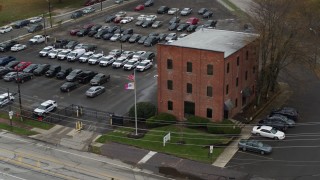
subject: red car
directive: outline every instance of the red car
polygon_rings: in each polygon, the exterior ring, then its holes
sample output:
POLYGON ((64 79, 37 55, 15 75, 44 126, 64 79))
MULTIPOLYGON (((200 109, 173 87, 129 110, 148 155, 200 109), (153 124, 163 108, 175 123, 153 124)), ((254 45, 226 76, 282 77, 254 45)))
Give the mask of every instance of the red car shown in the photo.
POLYGON ((84 2, 84 6, 90 6, 96 3, 98 3, 106 0, 87 0, 84 2))
POLYGON ((33 63, 30 62, 21 62, 14 67, 14 71, 21 71, 27 67, 31 64, 33 63))
POLYGON ((136 6, 134 10, 137 11, 145 10, 144 9, 144 5, 139 5, 137 6, 136 6))
POLYGON ((89 23, 84 25, 83 24, 83 29, 88 29, 92 28, 95 24, 91 23, 89 23))
POLYGON ((187 20, 187 24, 194 25, 198 24, 199 20, 199 19, 195 17, 192 17, 187 20))
POLYGON ((70 35, 75 36, 77 33, 78 32, 82 29, 78 28, 77 29, 73 29, 70 31, 70 35))

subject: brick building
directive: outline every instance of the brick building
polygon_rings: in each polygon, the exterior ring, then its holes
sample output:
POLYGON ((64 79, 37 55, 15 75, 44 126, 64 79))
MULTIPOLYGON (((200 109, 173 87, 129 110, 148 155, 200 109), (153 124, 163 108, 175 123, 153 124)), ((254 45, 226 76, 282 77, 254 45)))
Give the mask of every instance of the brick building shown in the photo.
POLYGON ((253 34, 246 33, 211 29, 202 29, 170 44, 158 44, 157 49, 158 75, 158 111, 174 114, 180 120, 184 120, 187 115, 194 115, 208 118, 214 121, 220 121, 225 118, 230 118, 238 113, 255 98, 255 90, 258 71, 258 53, 256 48, 253 43, 257 36, 253 34))

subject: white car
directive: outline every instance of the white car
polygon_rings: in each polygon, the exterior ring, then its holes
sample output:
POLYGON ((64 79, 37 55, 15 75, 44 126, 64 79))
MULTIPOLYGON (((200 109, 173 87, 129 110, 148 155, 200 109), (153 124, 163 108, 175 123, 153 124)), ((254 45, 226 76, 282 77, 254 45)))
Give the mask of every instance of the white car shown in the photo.
POLYGON ((99 64, 101 67, 105 67, 112 64, 116 59, 113 55, 108 55, 106 56, 102 56, 99 60, 99 64))
POLYGON ((59 52, 57 56, 58 60, 62 60, 66 59, 68 54, 73 50, 69 49, 63 49, 63 50, 59 52))
POLYGON ((58 105, 57 104, 55 101, 51 100, 48 100, 44 102, 40 104, 41 105, 34 110, 34 114, 41 116, 52 111, 56 109, 58 105))
POLYGON ((144 60, 138 64, 136 68, 138 70, 136 71, 141 71, 142 72, 146 70, 151 68, 152 66, 153 65, 151 60, 144 60))
POLYGON ((124 57, 120 57, 118 58, 112 63, 112 67, 115 68, 119 68, 124 66, 124 64, 126 64, 128 60, 128 59, 124 57))
POLYGON ((84 63, 86 63, 90 57, 95 53, 91 51, 88 52, 84 53, 83 55, 79 57, 79 62, 84 63))
POLYGON ((98 64, 99 64, 100 60, 100 58, 104 55, 101 53, 96 53, 98 54, 94 54, 89 58, 88 63, 89 64, 93 65, 98 64))
POLYGON ((116 57, 120 56, 122 53, 123 52, 119 49, 114 49, 110 51, 109 54, 110 55, 112 55, 116 57))
POLYGON ((278 140, 280 139, 281 140, 285 138, 285 133, 274 128, 269 126, 254 126, 251 133, 257 135, 261 135, 261 136, 270 138, 278 140))
POLYGON ((84 14, 87 14, 95 12, 96 9, 94 7, 90 6, 91 7, 86 7, 82 10, 84 14))
POLYGON ((119 34, 115 34, 110 38, 111 39, 109 40, 114 42, 120 39, 121 35, 119 34))
POLYGON ((41 57, 43 57, 47 56, 50 51, 54 49, 53 46, 48 46, 44 48, 39 52, 39 56, 41 57))
POLYGON ((125 24, 130 22, 135 18, 131 17, 127 16, 129 17, 124 17, 120 22, 121 24, 125 24))
POLYGON ((132 51, 125 51, 120 55, 122 56, 130 59, 131 58, 133 57, 134 52, 132 51))
POLYGON ((12 93, 7 94, 9 93, 4 93, 0 95, 0 107, 2 107, 15 99, 12 93))
POLYGON ((41 16, 37 17, 34 17, 29 19, 31 24, 32 23, 35 24, 33 23, 38 23, 42 21, 43 19, 43 17, 39 17, 41 16))
POLYGON ((147 52, 145 51, 137 51, 134 53, 132 58, 139 59, 141 59, 139 58, 147 52))
POLYGON ((179 9, 180 8, 172 8, 168 10, 168 14, 170 15, 174 15, 174 14, 178 13, 179 9))
POLYGON ((124 11, 120 11, 116 13, 115 16, 118 17, 122 17, 126 16, 126 12, 124 11))
POLYGON ((157 17, 156 15, 148 15, 145 20, 150 21, 155 21, 157 17))
POLYGON ((139 64, 139 60, 137 59, 131 59, 127 61, 127 62, 123 67, 124 70, 132 70, 139 64))
POLYGON ((142 21, 146 19, 148 16, 146 15, 141 14, 143 15, 139 15, 137 18, 138 21, 142 21))
POLYGON ((48 54, 48 57, 51 59, 53 59, 57 57, 58 53, 62 51, 62 49, 55 49, 51 50, 48 54))
POLYGON ((21 51, 19 50, 23 50, 28 46, 21 44, 14 44, 16 45, 12 46, 10 50, 14 52, 21 51))
POLYGON ((180 39, 185 37, 189 34, 182 33, 182 35, 181 33, 177 39, 180 39))
POLYGON ((4 27, 0 27, 0 33, 5 34, 3 33, 10 32, 13 28, 11 26, 2 26, 4 27))

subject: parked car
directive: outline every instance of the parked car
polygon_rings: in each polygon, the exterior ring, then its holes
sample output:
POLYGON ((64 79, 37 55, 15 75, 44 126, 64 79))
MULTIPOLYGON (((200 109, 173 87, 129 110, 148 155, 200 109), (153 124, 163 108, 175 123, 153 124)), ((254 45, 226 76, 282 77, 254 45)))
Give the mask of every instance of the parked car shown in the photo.
POLYGON ((144 45, 145 46, 152 46, 158 43, 158 38, 155 36, 150 36, 145 40, 144 45))
POLYGON ((65 48, 70 49, 74 49, 74 48, 78 43, 79 45, 79 42, 75 40, 73 40, 69 41, 66 45, 65 48))
POLYGON ((192 17, 188 19, 186 23, 190 25, 194 25, 198 24, 199 20, 199 19, 195 17, 192 17))
POLYGON ((287 118, 287 117, 280 114, 273 114, 273 115, 268 117, 268 119, 273 120, 281 121, 285 123, 288 127, 294 127, 295 125, 295 121, 291 119, 287 118))
POLYGON ((88 59, 95 53, 91 51, 89 51, 83 54, 83 55, 79 57, 79 61, 80 63, 84 63, 88 62, 88 59))
POLYGON ((285 132, 287 130, 288 126, 286 123, 280 120, 276 119, 263 119, 259 121, 258 124, 260 126, 269 126, 281 131, 285 132))
POLYGON ((199 15, 203 15, 204 13, 208 11, 208 9, 206 8, 200 8, 198 12, 199 15))
POLYGON ((168 14, 171 15, 177 14, 179 12, 179 8, 171 8, 168 10, 168 14))
POLYGON ((169 8, 170 7, 164 6, 160 6, 158 10, 157 11, 158 14, 163 14, 168 12, 169 8))
POLYGON ((113 15, 110 15, 106 16, 105 21, 107 23, 113 22, 113 21, 116 17, 116 16, 112 14, 113 15))
POLYGON ((140 56, 140 60, 149 60, 153 61, 155 57, 155 53, 149 51, 144 54, 140 56))
POLYGON ((138 64, 139 64, 139 60, 137 59, 131 59, 127 61, 125 65, 124 63, 123 69, 126 70, 131 70, 135 69, 138 64))
POLYGON ((179 25, 178 23, 172 23, 168 28, 169 31, 172 31, 176 29, 179 25))
POLYGON ((63 68, 56 74, 56 78, 59 79, 65 79, 67 75, 68 76, 72 70, 72 68, 63 68))
POLYGON ((55 59, 57 56, 63 49, 55 49, 51 50, 48 54, 48 57, 51 59, 55 59))
POLYGON ((63 60, 67 59, 68 54, 73 50, 70 49, 64 49, 57 54, 57 59, 59 60, 63 60))
POLYGON ((30 64, 29 66, 22 70, 24 71, 21 72, 28 73, 33 73, 33 72, 38 66, 38 64, 30 64))
POLYGON ((12 69, 21 62, 19 61, 13 60, 15 61, 11 61, 4 66, 5 67, 11 69, 12 69))
POLYGON ((66 48, 66 46, 70 41, 66 39, 58 39, 51 45, 55 48, 66 48))
POLYGON ((204 18, 209 18, 213 16, 213 12, 212 11, 208 11, 206 12, 201 16, 204 18))
POLYGON ((108 33, 106 34, 105 34, 101 37, 105 40, 110 40, 110 38, 115 34, 113 33, 108 33))
POLYGON ((16 44, 9 49, 13 52, 15 52, 20 51, 26 49, 27 46, 23 44, 16 44))
POLYGON ((60 73, 61 67, 60 65, 52 65, 49 69, 45 74, 46 77, 52 77, 56 76, 56 75, 59 71, 60 73))
POLYGON ((169 25, 173 24, 174 23, 179 23, 180 22, 180 18, 178 17, 174 17, 169 20, 169 25))
POLYGON ((95 12, 96 9, 92 6, 88 6, 90 7, 86 7, 82 10, 83 14, 87 14, 95 12))
POLYGON ((98 86, 96 85, 100 86, 100 85, 105 83, 109 81, 110 79, 110 75, 106 75, 101 73, 99 73, 95 75, 90 81, 91 86, 98 86))
POLYGON ((13 69, 15 70, 13 71, 21 71, 28 67, 28 66, 32 64, 31 62, 20 62, 20 63, 16 65, 13 69))
POLYGON ((141 36, 140 34, 133 34, 128 41, 130 43, 134 43, 138 41, 140 41, 138 40, 142 37, 141 36))
POLYGON ((85 84, 89 82, 90 82, 90 81, 97 73, 87 70, 89 71, 84 71, 80 74, 77 76, 77 81, 80 83, 85 84))
POLYGON ((21 28, 28 25, 30 22, 29 20, 21 20, 14 22, 13 25, 14 28, 21 28))
POLYGON ((137 26, 141 26, 146 20, 139 20, 134 24, 137 26))
POLYGON ((238 148, 244 151, 250 151, 259 153, 263 155, 266 154, 270 154, 272 152, 272 148, 271 146, 261 142, 261 141, 245 139, 241 139, 238 143, 238 148))
POLYGON ((83 37, 89 33, 90 29, 80 29, 82 30, 78 31, 76 35, 79 37, 83 37))
POLYGON ((8 50, 12 49, 10 48, 16 44, 18 44, 18 42, 13 40, 12 41, 0 43, 0 52, 10 51, 8 50))
POLYGON ((90 87, 86 92, 86 96, 89 97, 95 97, 105 92, 105 87, 101 86, 92 86, 94 87, 90 87))
POLYGON ((74 69, 74 70, 70 72, 68 76, 66 76, 66 80, 69 82, 73 82, 76 81, 77 77, 83 72, 81 69, 74 69))
POLYGON ((144 28, 150 27, 153 23, 153 21, 149 20, 145 20, 143 24, 141 26, 144 28))
POLYGON ((140 61, 141 55, 142 57, 145 53, 146 55, 146 51, 137 51, 133 54, 132 58, 139 59, 140 61))
POLYGON ((120 39, 121 42, 127 42, 129 40, 132 35, 130 34, 124 34, 120 39))
POLYGON ((142 36, 138 41, 139 44, 144 44, 145 40, 149 37, 147 36, 142 36))
POLYGON ((12 56, 1 56, 0 59, 0 66, 4 66, 10 62, 16 60, 16 58, 12 56))
POLYGON ((210 20, 206 21, 203 25, 203 27, 208 28, 215 28, 216 24, 217 24, 217 20, 210 20))
POLYGON ((53 111, 56 109, 57 109, 58 105, 56 101, 52 100, 48 100, 44 102, 40 104, 41 105, 34 110, 34 114, 38 115, 39 116, 43 116, 43 115, 53 111))
POLYGON ((149 7, 154 5, 154 0, 147 0, 144 4, 145 7, 149 7))
POLYGON ((32 23, 33 24, 42 22, 43 18, 44 17, 38 16, 37 17, 33 17, 29 19, 30 23, 32 23))
POLYGON ((15 77, 15 82, 18 83, 23 83, 32 79, 33 79, 33 74, 31 73, 20 73, 16 76, 15 77))
POLYGON ((198 26, 196 25, 191 25, 185 30, 188 32, 194 32, 198 26))
POLYGON ((11 72, 7 73, 7 74, 3 76, 3 80, 7 82, 10 82, 14 80, 16 76, 17 76, 23 72, 11 72))
POLYGON ((104 29, 102 30, 97 32, 94 36, 96 39, 100 39, 101 38, 106 34, 108 33, 108 29, 104 29))
POLYGON ((114 57, 118 57, 122 54, 123 50, 118 49, 114 49, 110 51, 109 54, 109 55, 113 55, 114 57))
POLYGON ((66 82, 60 86, 60 91, 63 92, 69 92, 75 89, 79 86, 79 84, 75 82, 66 82))
POLYGON ((135 11, 139 11, 144 10, 145 6, 142 4, 138 5, 134 8, 135 11))
POLYGON ((118 17, 125 17, 126 16, 126 12, 124 11, 120 11, 116 13, 115 16, 118 17))
POLYGON ((284 132, 278 130, 272 127, 268 126, 254 126, 251 133, 255 135, 261 135, 261 136, 270 138, 278 140, 282 140, 286 137, 285 136, 284 132))
POLYGON ((142 72, 146 70, 151 68, 152 67, 152 63, 151 60, 144 60, 140 62, 136 68, 138 72, 139 71, 142 72))
POLYGON ((115 34, 110 38, 111 39, 109 40, 114 42, 120 39, 121 38, 121 34, 115 34))
POLYGON ((160 33, 158 36, 159 43, 160 41, 164 41, 167 36, 167 34, 165 33, 160 33))
POLYGON ((182 23, 184 24, 180 24, 177 28, 176 27, 177 31, 182 31, 186 30, 189 26, 190 25, 186 23, 182 23))
POLYGON ((88 64, 93 65, 99 64, 100 60, 100 58, 104 55, 101 53, 96 53, 98 54, 93 54, 88 60, 88 64))
POLYGON ((79 10, 77 11, 76 11, 71 14, 71 18, 74 19, 75 19, 79 18, 83 16, 83 11, 79 10))
POLYGON ((122 18, 120 21, 121 24, 126 24, 132 21, 134 18, 132 17, 127 16, 127 17, 122 18))
POLYGON ((12 26, 5 25, 7 26, 0 27, 0 33, 2 34, 12 31, 13 27, 12 29, 12 26))
POLYGON ((13 70, 8 68, 2 67, 0 69, 0 79, 4 77, 3 76, 10 72, 14 71, 13 70))
POLYGON ((118 58, 112 63, 112 67, 115 68, 119 68, 124 66, 124 64, 126 64, 128 60, 128 59, 124 57, 120 57, 118 58))
POLYGON ((79 57, 80 57, 87 51, 84 49, 76 49, 72 51, 67 55, 67 59, 70 63, 71 62, 75 61, 79 59, 79 57))
POLYGON ((13 94, 11 93, 4 93, 0 95, 0 107, 2 107, 7 104, 12 102, 12 100, 13 102, 15 98, 13 94))
POLYGON ((112 55, 106 55, 108 56, 104 56, 100 58, 99 66, 104 67, 106 67, 110 65, 116 60, 114 56, 112 55))
POLYGON ((33 72, 34 75, 36 76, 40 76, 46 73, 46 71, 48 71, 50 67, 50 65, 48 64, 42 64, 38 65, 38 66, 33 72))
POLYGON ((28 30, 29 33, 32 33, 37 32, 43 29, 43 25, 41 24, 35 24, 31 26, 30 26, 28 30))
POLYGON ((131 28, 129 28, 127 29, 122 32, 124 35, 127 34, 133 34, 133 29, 131 28))
POLYGON ((290 119, 295 120, 293 121, 297 121, 299 117, 299 113, 298 112, 295 108, 289 107, 283 107, 281 108, 272 110, 270 114, 270 116, 274 115, 275 114, 279 114, 285 116, 290 119))
POLYGON ((157 28, 161 26, 162 26, 162 21, 156 21, 152 24, 152 28, 157 28))
POLYGON ((123 3, 123 0, 114 0, 115 4, 119 4, 123 3))
POLYGON ((190 8, 185 8, 180 11, 180 15, 185 16, 190 15, 192 13, 192 9, 190 8))
POLYGON ((39 52, 39 56, 41 57, 45 57, 48 56, 49 52, 54 49, 52 46, 48 46, 44 48, 39 52))
POLYGON ((134 53, 133 51, 125 51, 120 55, 129 59, 131 59, 133 57, 134 53))

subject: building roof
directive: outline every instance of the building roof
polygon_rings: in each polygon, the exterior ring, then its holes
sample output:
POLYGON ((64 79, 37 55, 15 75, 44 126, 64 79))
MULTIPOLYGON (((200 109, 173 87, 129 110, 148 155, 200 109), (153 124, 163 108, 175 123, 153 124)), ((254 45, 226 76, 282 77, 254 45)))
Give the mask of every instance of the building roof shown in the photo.
POLYGON ((240 32, 221 30, 203 28, 185 37, 173 42, 168 45, 190 48, 200 49, 207 50, 211 51, 224 52, 224 57, 226 58, 251 42, 259 36, 256 34, 240 32))

